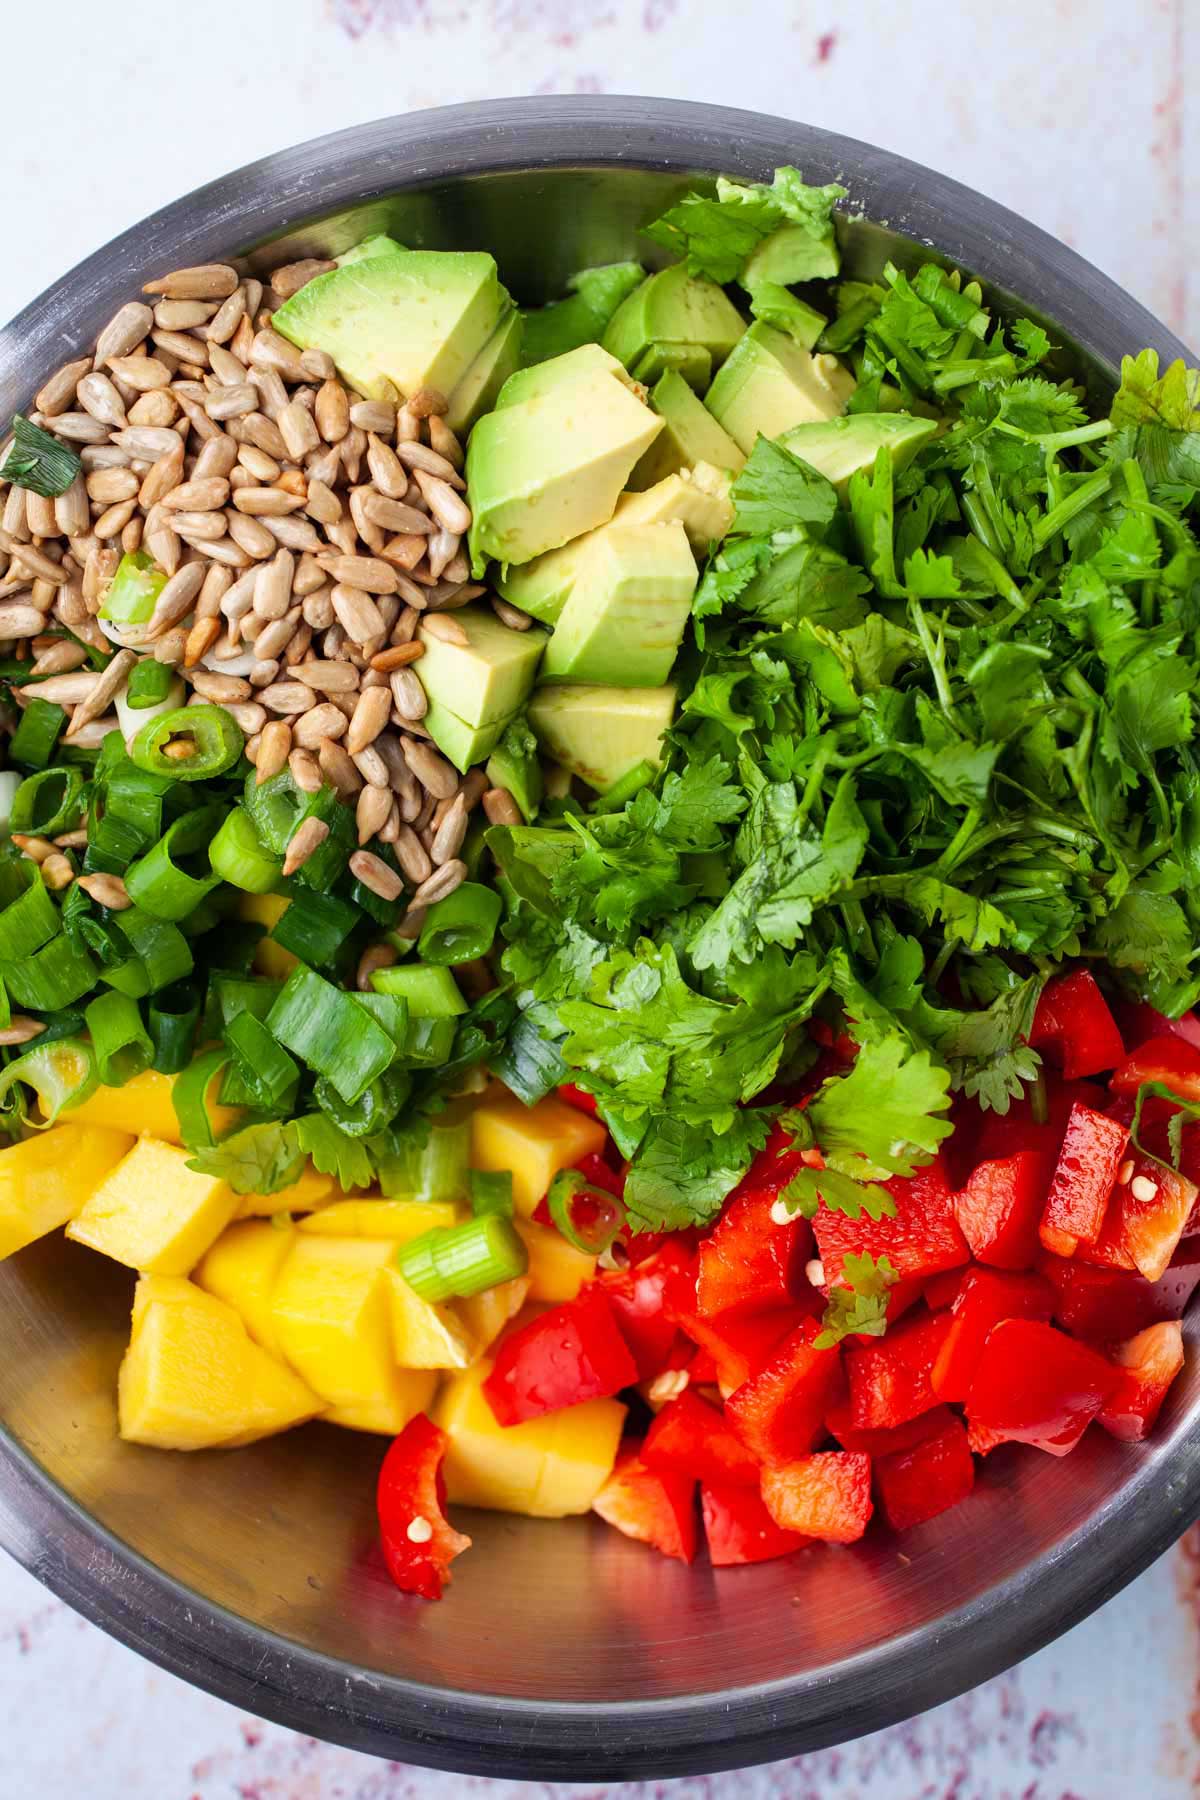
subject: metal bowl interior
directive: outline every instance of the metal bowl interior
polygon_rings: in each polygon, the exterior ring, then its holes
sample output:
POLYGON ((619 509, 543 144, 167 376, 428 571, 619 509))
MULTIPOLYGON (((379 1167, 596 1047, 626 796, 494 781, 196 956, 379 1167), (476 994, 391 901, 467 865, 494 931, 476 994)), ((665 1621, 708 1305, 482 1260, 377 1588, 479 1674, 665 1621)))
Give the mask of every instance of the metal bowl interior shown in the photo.
MULTIPOLYGON (((721 1573, 669 1563, 590 1520, 554 1524, 489 1514, 468 1519, 477 1548, 457 1565, 451 1598, 433 1607, 397 1595, 373 1547, 372 1487, 382 1445, 319 1425, 233 1454, 163 1455, 120 1444, 115 1435, 115 1375, 128 1327, 131 1279, 61 1239, 30 1248, 0 1269, 0 1543, 82 1612, 181 1676, 287 1725, 380 1754, 481 1773, 585 1779, 674 1774, 744 1764, 854 1736, 925 1708, 1000 1670, 1078 1620, 1158 1555, 1200 1512, 1200 1375, 1190 1362, 1150 1445, 1127 1448, 1093 1433, 1069 1460, 1000 1451, 968 1503, 897 1542, 883 1535, 854 1550, 812 1548, 789 1560, 721 1573)), ((649 250, 636 233, 698 170, 766 178, 777 163, 797 162, 812 180, 844 179, 858 220, 844 226, 848 266, 862 271, 936 252, 983 278, 1002 306, 1013 296, 1050 321, 1077 367, 1102 388, 1122 352, 1152 343, 1167 357, 1183 350, 1154 318, 1060 244, 957 184, 868 147, 780 120, 675 102, 573 99, 482 104, 377 123, 276 156, 187 197, 89 259, 0 333, 0 412, 6 416, 154 272, 236 251, 338 249, 379 228, 430 246, 490 247, 522 300, 552 296, 572 269, 649 250)))

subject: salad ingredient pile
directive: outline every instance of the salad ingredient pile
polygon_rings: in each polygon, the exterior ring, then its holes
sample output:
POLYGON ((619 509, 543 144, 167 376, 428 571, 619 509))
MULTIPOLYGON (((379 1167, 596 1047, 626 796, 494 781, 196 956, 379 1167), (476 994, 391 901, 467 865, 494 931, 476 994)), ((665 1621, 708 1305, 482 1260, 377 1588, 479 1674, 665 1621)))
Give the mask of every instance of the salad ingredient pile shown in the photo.
POLYGON ((377 1487, 383 1554, 398 1587, 435 1599, 468 1540, 448 1518, 453 1503, 550 1516, 587 1512, 672 1556, 728 1566, 861 1537, 876 1510, 893 1530, 917 1528, 970 1494, 980 1462, 1007 1442, 1065 1455, 1092 1424, 1126 1441, 1147 1434, 1183 1361, 1182 1313, 1200 1277, 1199 768, 1195 752, 1200 376, 1131 356, 1106 413, 1076 382, 1041 322, 993 317, 978 286, 930 261, 865 282, 841 277, 833 187, 776 179, 687 195, 644 232, 663 268, 628 262, 582 271, 550 306, 520 309, 487 252, 428 251, 376 236, 329 262, 177 269, 120 309, 95 346, 46 382, 0 454, 0 675, 7 740, 0 875, 0 1257, 58 1229, 137 1275, 118 1409, 124 1438, 169 1450, 229 1448, 313 1419, 391 1438, 377 1487))

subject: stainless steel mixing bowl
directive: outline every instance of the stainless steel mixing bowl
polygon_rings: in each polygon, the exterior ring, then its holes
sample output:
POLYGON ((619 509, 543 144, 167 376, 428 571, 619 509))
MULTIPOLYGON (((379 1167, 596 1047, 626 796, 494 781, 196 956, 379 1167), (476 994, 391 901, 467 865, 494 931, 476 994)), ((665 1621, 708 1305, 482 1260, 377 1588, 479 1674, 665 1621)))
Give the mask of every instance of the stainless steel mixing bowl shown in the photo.
MULTIPOLYGON (((559 1524, 480 1514, 466 1521, 476 1542, 442 1605, 403 1599, 391 1586, 373 1547, 372 1486, 382 1444, 318 1425, 233 1454, 163 1455, 115 1439, 115 1374, 127 1332, 131 1282, 124 1271, 57 1238, 0 1266, 0 1541, 50 1588, 116 1636, 185 1679, 299 1730, 400 1759, 483 1773, 583 1779, 676 1774, 751 1763, 861 1734, 940 1702, 1035 1650, 1119 1590, 1200 1515, 1200 1374, 1191 1362, 1148 1446, 1122 1446, 1094 1431, 1070 1459, 998 1451, 970 1501, 896 1543, 884 1534, 853 1550, 813 1548, 789 1560, 726 1572, 680 1567, 586 1519, 559 1524)), ((763 178, 788 161, 816 180, 843 179, 856 220, 844 228, 849 268, 874 271, 888 255, 908 266, 929 247, 1057 323, 1056 336, 1102 388, 1122 353, 1149 343, 1171 358, 1183 348, 1151 315, 1069 250, 988 199, 886 152, 784 120, 699 105, 633 99, 554 98, 463 106, 371 124, 267 158, 178 201, 88 259, 0 332, 0 415, 24 404, 52 367, 91 342, 117 305, 160 271, 286 238, 288 251, 337 250, 378 229, 433 246, 490 247, 522 300, 549 297, 574 268, 647 252, 636 232, 699 171, 763 178)))

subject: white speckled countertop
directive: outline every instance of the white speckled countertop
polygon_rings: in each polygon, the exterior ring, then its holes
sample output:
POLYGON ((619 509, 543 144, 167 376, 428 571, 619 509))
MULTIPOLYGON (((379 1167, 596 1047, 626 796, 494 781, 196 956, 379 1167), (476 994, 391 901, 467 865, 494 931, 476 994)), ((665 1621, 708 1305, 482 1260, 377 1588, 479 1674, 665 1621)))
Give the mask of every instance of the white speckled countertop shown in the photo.
MULTIPOLYGON (((1200 182, 1189 189, 1200 111, 1184 80, 1200 46, 1200 9, 1185 0, 968 0, 953 9, 935 0, 538 0, 210 0, 202 9, 165 9, 159 0, 60 0, 58 6, 8 8, 4 25, 6 254, 0 262, 0 319, 6 318, 75 261, 144 214, 226 169, 297 140, 384 114, 452 101, 520 92, 636 92, 721 101, 804 119, 879 143, 953 174, 1035 220, 1112 274, 1193 344, 1200 344, 1200 287, 1189 270, 1200 229, 1200 182)), ((266 1725, 188 1688, 106 1639, 0 1557, 0 1800, 458 1800, 458 1796, 674 1800, 1180 1800, 1199 1792, 1200 1546, 1186 1542, 1092 1620, 1012 1673, 907 1725, 796 1762, 720 1777, 604 1789, 477 1781, 373 1761, 266 1725)))

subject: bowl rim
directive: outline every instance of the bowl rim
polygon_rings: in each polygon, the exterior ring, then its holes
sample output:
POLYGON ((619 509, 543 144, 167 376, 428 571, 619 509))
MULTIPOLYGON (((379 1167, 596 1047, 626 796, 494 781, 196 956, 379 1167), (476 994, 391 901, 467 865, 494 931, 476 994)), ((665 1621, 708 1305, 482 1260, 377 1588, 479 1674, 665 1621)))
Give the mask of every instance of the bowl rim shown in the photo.
MULTIPOLYGON (((938 1621, 844 1659, 829 1673, 662 1701, 537 1703, 501 1695, 470 1695, 361 1668, 304 1647, 236 1616, 147 1561, 86 1511, 0 1425, 0 1545, 78 1612, 162 1667, 224 1700, 281 1724, 355 1749, 464 1773, 564 1780, 664 1777, 744 1766, 854 1738, 945 1701, 1039 1649, 1118 1592, 1200 1517, 1200 1419, 1182 1420, 1153 1456, 1130 1452, 1132 1477, 1086 1525, 1005 1580, 938 1621)), ((14 409, 62 350, 67 295, 116 305, 164 265, 206 261, 351 204, 458 176, 558 168, 632 167, 680 174, 713 170, 762 180, 781 162, 798 162, 815 180, 845 179, 854 210, 930 247, 1009 295, 1028 296, 1111 374, 1122 348, 1155 347, 1166 360, 1189 354, 1173 332, 1082 257, 1008 209, 941 174, 862 142, 779 117, 694 102, 622 96, 552 96, 475 102, 373 121, 259 159, 186 194, 98 250, 22 310, 0 333, 0 414, 14 409)))

